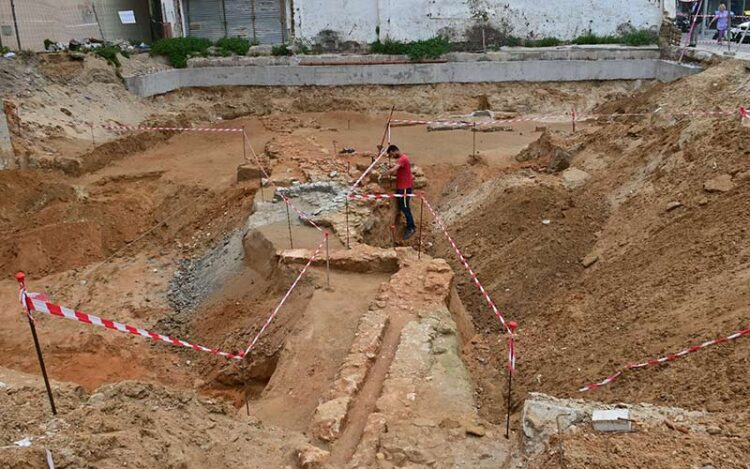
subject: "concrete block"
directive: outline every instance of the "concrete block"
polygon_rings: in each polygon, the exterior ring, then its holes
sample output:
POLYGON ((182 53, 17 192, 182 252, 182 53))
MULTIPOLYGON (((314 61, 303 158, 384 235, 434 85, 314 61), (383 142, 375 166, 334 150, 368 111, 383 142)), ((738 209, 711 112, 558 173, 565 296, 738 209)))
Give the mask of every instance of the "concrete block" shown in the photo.
POLYGON ((630 413, 629 409, 613 409, 609 410, 594 410, 592 414, 592 424, 595 430, 602 432, 629 432, 633 431, 632 421, 630 418, 630 413))

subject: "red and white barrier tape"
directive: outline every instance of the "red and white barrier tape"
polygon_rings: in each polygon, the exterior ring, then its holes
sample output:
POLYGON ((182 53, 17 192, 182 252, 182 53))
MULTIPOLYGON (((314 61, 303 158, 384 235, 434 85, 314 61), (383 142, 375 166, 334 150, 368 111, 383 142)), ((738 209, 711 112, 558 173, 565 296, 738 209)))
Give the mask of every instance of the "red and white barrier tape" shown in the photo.
POLYGON ((472 280, 481 293, 491 309, 502 325, 504 330, 511 334, 513 332, 492 299, 479 280, 476 273, 473 270, 453 239, 448 232, 445 224, 426 198, 422 197, 425 205, 432 214, 434 219, 455 251, 459 259, 469 274, 472 280))
POLYGON ((138 126, 116 125, 101 125, 101 127, 109 130, 120 131, 165 131, 188 132, 244 132, 244 129, 240 128, 204 128, 182 127, 158 127, 138 126))
POLYGON ((397 193, 393 194, 389 193, 376 193, 372 194, 350 194, 347 196, 349 199, 364 200, 380 200, 384 199, 405 198, 419 197, 419 194, 403 194, 397 193))
POLYGON ((705 342, 701 344, 692 346, 679 352, 666 355, 666 356, 654 359, 650 359, 641 363, 627 365, 624 369, 619 371, 599 382, 587 385, 580 389, 579 392, 585 392, 596 389, 611 383, 621 376, 626 370, 638 369, 658 365, 662 365, 674 361, 687 355, 717 344, 737 339, 750 334, 750 328, 745 329, 724 337, 720 337, 716 339, 705 342))
POLYGON ((266 329, 271 323, 278 313, 281 308, 297 285, 304 274, 320 253, 326 243, 325 239, 317 248, 297 277, 280 302, 276 307, 244 352, 243 355, 249 354, 260 338, 266 329))
POLYGON ((371 164, 360 176, 350 188, 347 193, 347 197, 352 193, 365 177, 369 174, 379 161, 386 153, 387 147, 380 151, 379 155, 373 160, 371 164))
MULTIPOLYGON (((483 296, 488 305, 500 322, 504 330, 511 336, 513 335, 513 329, 506 321, 494 302, 479 280, 477 275, 473 270, 453 239, 448 232, 445 224, 426 198, 422 196, 425 205, 432 214, 434 219, 455 251, 459 259, 469 274, 472 280, 483 296)), ((515 349, 513 346, 513 350, 509 352, 509 361, 508 365, 511 372, 515 372, 515 349)))
POLYGON ((25 305, 29 312, 34 311, 64 318, 83 323, 139 336, 157 341, 188 348, 232 359, 240 360, 244 357, 245 353, 229 353, 194 344, 183 340, 148 331, 111 320, 88 314, 52 303, 40 299, 40 295, 32 293, 28 293, 23 289, 21 295, 25 302, 25 305))

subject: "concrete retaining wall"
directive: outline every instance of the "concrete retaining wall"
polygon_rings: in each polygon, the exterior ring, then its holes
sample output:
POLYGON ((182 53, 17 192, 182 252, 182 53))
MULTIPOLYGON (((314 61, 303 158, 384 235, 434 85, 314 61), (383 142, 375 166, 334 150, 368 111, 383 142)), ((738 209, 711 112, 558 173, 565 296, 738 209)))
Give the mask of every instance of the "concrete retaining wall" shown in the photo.
MULTIPOLYGON (((539 48, 512 47, 484 53, 475 53, 455 52, 444 55, 441 61, 454 62, 521 61, 534 60, 604 60, 657 59, 661 57, 659 47, 653 46, 632 47, 608 45, 604 46, 566 46, 539 48)), ((404 55, 393 55, 371 54, 364 55, 324 54, 322 55, 307 55, 287 57, 281 56, 268 56, 252 57, 238 56, 218 58, 214 57, 207 58, 197 57, 188 60, 188 68, 206 67, 292 65, 352 65, 357 64, 368 65, 410 62, 409 57, 404 55)))
POLYGON ((142 97, 166 93, 183 87, 240 86, 335 86, 358 85, 414 85, 444 83, 521 82, 583 81, 596 80, 635 80, 639 79, 668 81, 698 72, 700 68, 669 63, 656 59, 634 60, 579 60, 557 61, 534 60, 507 62, 462 62, 415 64, 304 66, 300 65, 205 67, 163 71, 125 79, 130 91, 142 97))

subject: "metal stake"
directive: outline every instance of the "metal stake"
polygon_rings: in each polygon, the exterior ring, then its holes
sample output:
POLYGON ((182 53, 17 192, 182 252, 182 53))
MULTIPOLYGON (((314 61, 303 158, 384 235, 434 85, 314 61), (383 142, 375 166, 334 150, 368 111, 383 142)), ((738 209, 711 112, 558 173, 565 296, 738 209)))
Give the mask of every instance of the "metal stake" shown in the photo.
MULTIPOLYGON (((508 368, 508 390, 507 407, 506 430, 506 439, 509 439, 509 433, 510 421, 512 398, 512 382, 513 366, 509 361, 508 368)), ((507 326, 508 330, 509 338, 509 348, 514 347, 513 342, 513 335, 517 325, 515 321, 509 321, 507 326)), ((515 353, 511 354, 509 349, 509 360, 514 357, 515 353)))
POLYGON ((419 227, 418 250, 418 259, 421 259, 422 245, 423 218, 424 196, 420 194, 420 218, 419 227))
POLYGON ((284 200, 286 204, 286 210, 288 222, 288 226, 290 242, 290 248, 294 250, 292 234, 291 221, 289 209, 289 202, 287 198, 284 199, 284 200))
POLYGON ((509 367, 508 372, 508 389, 507 408, 506 429, 506 433, 505 435, 506 439, 509 439, 510 413, 511 415, 511 402, 512 380, 512 374, 509 367))
POLYGON ((243 152, 243 161, 247 162, 246 146, 246 134, 244 126, 243 128, 242 140, 243 152))
POLYGON ((345 202, 346 220, 346 245, 347 249, 350 249, 349 230, 349 201, 348 196, 345 202))
POLYGON ((91 122, 90 126, 92 141, 92 143, 93 147, 96 147, 94 132, 94 124, 92 123, 91 122))
MULTIPOLYGON (((42 373, 46 388, 51 408, 53 415, 57 415, 56 407, 54 401, 41 349, 36 331, 34 322, 31 315, 32 306, 28 297, 24 294, 24 307, 26 311, 29 324, 33 338, 38 359, 42 373)), ((20 288, 25 292, 25 275, 22 271, 16 274, 16 278, 19 283, 20 288)))
POLYGON ((395 235, 396 225, 391 225, 392 242, 394 250, 396 247, 396 237, 395 235))
POLYGON ((330 289, 330 264, 329 241, 329 233, 330 232, 326 231, 324 237, 325 235, 326 253, 326 272, 327 284, 327 288, 330 289))

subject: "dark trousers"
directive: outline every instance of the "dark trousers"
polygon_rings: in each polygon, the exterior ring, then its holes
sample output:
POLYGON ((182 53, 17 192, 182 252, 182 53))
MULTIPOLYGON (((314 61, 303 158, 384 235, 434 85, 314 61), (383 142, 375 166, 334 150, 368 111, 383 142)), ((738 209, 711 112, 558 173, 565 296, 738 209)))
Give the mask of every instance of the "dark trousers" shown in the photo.
MULTIPOLYGON (((397 198, 396 200, 399 206, 399 209, 404 216, 406 220, 406 230, 415 230, 416 228, 412 214, 410 208, 410 203, 411 197, 405 197, 401 198, 397 198)), ((397 193, 402 195, 407 194, 412 194, 412 187, 407 189, 398 189, 397 193)))

